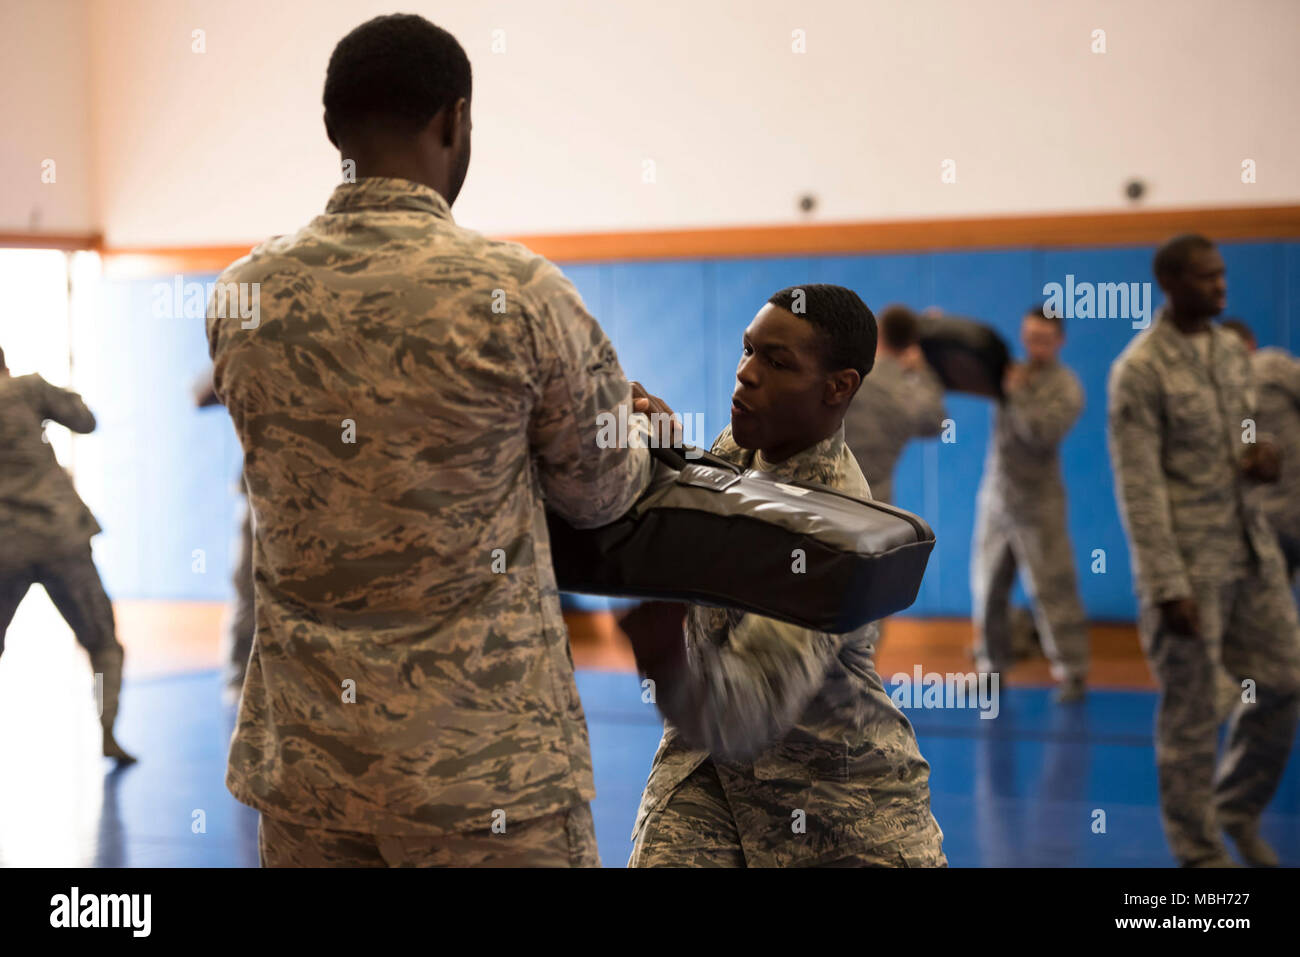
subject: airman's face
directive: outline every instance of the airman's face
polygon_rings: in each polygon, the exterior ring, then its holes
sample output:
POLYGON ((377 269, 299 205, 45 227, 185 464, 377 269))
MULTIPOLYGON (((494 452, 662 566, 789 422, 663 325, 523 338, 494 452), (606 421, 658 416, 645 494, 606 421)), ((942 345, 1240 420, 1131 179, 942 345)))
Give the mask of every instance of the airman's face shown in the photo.
POLYGON ((1056 324, 1030 314, 1022 320, 1021 340, 1028 362, 1036 364, 1046 364, 1056 360, 1063 345, 1064 338, 1056 324))
POLYGON ((1192 250, 1181 275, 1163 281, 1164 291, 1178 313, 1194 318, 1212 318, 1222 313, 1226 305, 1226 268, 1221 255, 1215 247, 1192 250))
POLYGON ((790 448, 797 452, 821 440, 817 432, 824 420, 823 399, 826 389, 827 374, 823 367, 822 349, 816 328, 809 322, 770 302, 761 308, 744 332, 731 409, 732 437, 741 448, 772 451, 777 455, 790 448))

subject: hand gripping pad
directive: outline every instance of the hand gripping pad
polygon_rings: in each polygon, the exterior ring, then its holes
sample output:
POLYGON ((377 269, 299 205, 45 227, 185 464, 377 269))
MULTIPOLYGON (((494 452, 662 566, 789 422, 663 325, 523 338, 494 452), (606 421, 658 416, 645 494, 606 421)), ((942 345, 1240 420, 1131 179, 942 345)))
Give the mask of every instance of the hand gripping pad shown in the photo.
POLYGON ((841 634, 909 607, 916 598, 935 536, 920 517, 886 504, 858 499, 814 483, 784 482, 762 472, 742 469, 710 453, 692 449, 689 461, 673 449, 654 449, 655 471, 646 492, 624 516, 609 525, 587 530, 575 529, 556 514, 548 512, 552 557, 560 591, 692 602, 743 610, 824 632, 841 634))

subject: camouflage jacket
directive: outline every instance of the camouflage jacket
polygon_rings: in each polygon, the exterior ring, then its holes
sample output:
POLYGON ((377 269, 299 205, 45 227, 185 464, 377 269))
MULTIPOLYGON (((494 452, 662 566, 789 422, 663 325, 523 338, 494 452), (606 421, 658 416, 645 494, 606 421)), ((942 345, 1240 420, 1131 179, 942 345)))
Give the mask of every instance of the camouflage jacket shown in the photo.
POLYGON ((650 458, 644 446, 597 448, 598 417, 630 402, 630 389, 611 343, 557 267, 518 244, 494 241, 455 225, 445 200, 433 190, 404 180, 371 178, 337 187, 324 214, 293 236, 271 239, 228 268, 218 282, 259 284, 259 316, 222 318, 215 288, 207 325, 216 392, 232 418, 244 451, 244 472, 255 523, 254 559, 256 635, 229 758, 227 785, 236 797, 267 814, 308 826, 388 834, 437 834, 490 828, 498 810, 508 823, 552 813, 593 797, 589 747, 550 558, 543 501, 581 527, 607 523, 627 510, 649 480, 650 458))
POLYGON ((979 496, 996 509, 1014 515, 1065 495, 1059 458, 1059 447, 1080 416, 1085 399, 1078 377, 1066 366, 1058 362, 1038 367, 1028 366, 1026 382, 996 406, 979 496))
POLYGON ((1300 360, 1278 348, 1263 348, 1251 354, 1251 365, 1257 392, 1256 420, 1260 438, 1266 438, 1276 444, 1281 454, 1281 474, 1278 482, 1258 485, 1249 495, 1253 502, 1263 509, 1276 530, 1300 542, 1300 360))
MULTIPOLYGON (((912 726, 885 691, 872 661, 879 624, 873 622, 852 633, 833 635, 734 610, 691 605, 684 628, 688 673, 656 678, 656 702, 667 720, 638 812, 633 841, 646 819, 700 763, 712 758, 737 823, 747 864, 756 867, 806 865, 844 856, 934 825, 929 805, 929 765, 920 754, 912 726), (802 810, 806 833, 795 833, 791 823, 802 810)), ((844 440, 842 431, 779 464, 767 464, 759 453, 738 448, 727 427, 714 443, 713 451, 731 461, 788 479, 818 482, 867 499, 871 492, 844 440)))
POLYGON ((914 438, 933 437, 941 433, 946 415, 942 383, 927 365, 911 372, 890 355, 882 353, 854 397, 844 420, 845 440, 856 459, 876 500, 892 502, 894 471, 908 441, 914 438))
POLYGON ((1108 386, 1108 440, 1120 511, 1130 543, 1136 589, 1142 600, 1153 604, 1194 596, 1198 586, 1243 574, 1252 556, 1277 551, 1262 513, 1245 502, 1246 485, 1239 470, 1245 447, 1243 421, 1253 416, 1255 399, 1248 357, 1236 333, 1212 325, 1208 369, 1193 346, 1161 309, 1153 325, 1131 341, 1112 365, 1108 386))
POLYGON ((59 557, 81 549, 102 529, 79 497, 67 472, 60 466, 51 445, 43 439, 43 420, 53 420, 78 433, 90 433, 96 425, 94 416, 76 393, 53 386, 36 373, 17 377, 0 373, 0 568, 18 566, 48 558, 59 557))

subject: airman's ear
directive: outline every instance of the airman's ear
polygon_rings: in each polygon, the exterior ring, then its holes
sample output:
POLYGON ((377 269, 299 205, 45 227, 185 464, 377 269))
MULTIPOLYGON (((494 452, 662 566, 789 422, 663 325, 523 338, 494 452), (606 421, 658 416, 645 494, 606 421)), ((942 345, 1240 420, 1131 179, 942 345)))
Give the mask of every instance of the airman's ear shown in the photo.
POLYGON ((450 149, 459 147, 461 139, 469 135, 469 101, 463 96, 449 106, 442 108, 430 121, 430 126, 426 128, 426 132, 433 131, 440 146, 450 149))
POLYGON ((862 378, 856 370, 851 368, 836 371, 827 378, 824 400, 827 405, 836 406, 847 403, 854 395, 860 386, 862 378))

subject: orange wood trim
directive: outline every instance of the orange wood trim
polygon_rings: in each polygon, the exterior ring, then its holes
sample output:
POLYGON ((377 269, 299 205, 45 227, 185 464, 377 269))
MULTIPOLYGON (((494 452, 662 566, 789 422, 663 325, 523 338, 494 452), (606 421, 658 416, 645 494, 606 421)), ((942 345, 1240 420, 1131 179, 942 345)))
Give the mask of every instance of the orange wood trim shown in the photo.
POLYGON ((102 248, 102 237, 98 234, 0 233, 0 248, 57 249, 72 251, 87 250, 98 250, 102 248))
MULTIPOLYGON (((750 257, 1001 248, 1024 246, 1107 246, 1155 243, 1181 232, 1197 231, 1217 240, 1300 238, 1300 206, 1272 206, 1102 212, 877 222, 860 222, 622 232, 504 236, 558 262, 750 257)), ((182 273, 215 272, 247 253, 251 245, 174 248, 115 248, 104 251, 105 274, 111 278, 146 278, 182 273)))
POLYGON ((176 275, 219 272, 236 260, 248 254, 255 243, 243 245, 202 247, 152 248, 112 248, 103 252, 103 273, 105 278, 122 280, 152 278, 176 275))
POLYGON ((509 237, 554 260, 564 262, 654 259, 816 255, 847 253, 973 249, 1025 246, 1107 246, 1158 242, 1182 232, 1197 231, 1217 240, 1300 238, 1300 206, 1137 211, 877 222, 863 222, 590 234, 564 234, 509 237))

